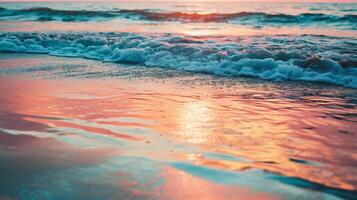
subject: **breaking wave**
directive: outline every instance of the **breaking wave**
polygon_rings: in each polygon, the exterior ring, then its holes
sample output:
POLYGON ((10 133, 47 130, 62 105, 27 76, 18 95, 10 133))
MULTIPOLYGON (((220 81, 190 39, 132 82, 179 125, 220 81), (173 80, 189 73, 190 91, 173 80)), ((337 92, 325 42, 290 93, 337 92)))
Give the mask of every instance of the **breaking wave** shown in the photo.
POLYGON ((109 20, 115 18, 124 18, 134 20, 163 21, 197 22, 224 22, 229 23, 252 24, 254 23, 271 25, 274 24, 281 25, 321 23, 337 25, 350 25, 352 29, 355 29, 355 25, 357 22, 357 15, 350 14, 342 16, 330 15, 319 13, 303 13, 298 15, 278 14, 274 14, 259 12, 218 13, 212 13, 206 14, 178 12, 168 12, 160 10, 141 9, 133 10, 116 10, 118 9, 104 11, 84 10, 60 10, 42 7, 23 9, 18 10, 2 8, 0 6, 0 16, 2 19, 13 18, 24 20, 53 21, 80 21, 103 20, 109 20))
POLYGON ((0 52, 16 52, 41 53, 59 56, 79 57, 100 60, 106 62, 136 64, 151 67, 160 67, 193 72, 205 73, 222 76, 249 76, 268 80, 281 81, 291 80, 329 83, 357 89, 357 42, 350 38, 338 38, 322 36, 303 35, 295 36, 291 35, 271 36, 229 37, 198 37, 167 34, 157 34, 153 35, 128 33, 3 33, 0 36, 0 52))

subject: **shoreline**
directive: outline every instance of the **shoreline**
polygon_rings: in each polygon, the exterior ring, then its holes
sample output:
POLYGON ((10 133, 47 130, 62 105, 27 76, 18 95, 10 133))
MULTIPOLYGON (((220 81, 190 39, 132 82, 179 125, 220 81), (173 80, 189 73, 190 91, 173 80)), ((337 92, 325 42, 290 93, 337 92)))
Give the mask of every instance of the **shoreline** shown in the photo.
POLYGON ((125 33, 83 33, 73 32, 71 33, 8 33, 0 34, 0 52, 33 53, 66 57, 84 58, 101 61, 107 63, 115 63, 127 65, 134 65, 151 67, 159 67, 166 69, 230 77, 252 77, 264 80, 278 81, 301 81, 323 83, 338 85, 350 88, 357 88, 357 72, 354 59, 354 46, 350 39, 307 35, 299 36, 284 36, 269 37, 257 36, 232 38, 226 37, 189 37, 166 34, 152 35, 125 33), (339 48, 333 54, 329 53, 331 49, 339 48), (283 48, 275 48, 277 44, 286 46, 283 48), (351 49, 346 52, 342 49, 351 49), (300 47, 303 42, 305 47, 300 47), (288 42, 288 46, 283 45, 288 42))
MULTIPOLYGON (((120 65, 76 58, 67 58, 30 54, 0 54, 1 59, 0 70, 0 125, 1 137, 10 137, 1 141, 0 159, 13 159, 16 152, 20 153, 19 163, 30 159, 26 152, 35 146, 43 160, 33 161, 35 171, 40 163, 67 162, 65 171, 72 170, 76 178, 71 184, 87 185, 82 178, 98 172, 98 181, 107 180, 107 173, 130 173, 139 184, 134 187, 142 192, 140 198, 157 198, 149 186, 140 183, 157 180, 151 174, 157 176, 170 185, 154 184, 161 191, 160 195, 177 196, 172 185, 182 188, 182 198, 194 198, 196 189, 184 187, 187 182, 173 183, 178 179, 190 182, 197 182, 198 186, 210 188, 211 192, 205 191, 208 196, 216 197, 221 194, 227 194, 226 200, 237 194, 245 194, 247 198, 302 198, 323 196, 327 198, 348 197, 356 197, 354 183, 356 176, 349 176, 357 162, 352 155, 345 155, 357 147, 353 131, 356 127, 355 117, 349 117, 348 113, 352 113, 356 96, 353 89, 330 86, 318 86, 296 82, 287 84, 247 79, 233 79, 181 72, 159 68, 152 68, 120 65), (24 140, 29 146, 20 147, 17 143, 23 140, 11 137, 34 137, 34 141, 40 141, 39 145, 24 140), (80 171, 82 165, 88 165, 89 171, 80 171), (90 152, 78 158, 72 156, 81 155, 81 151, 90 152), (71 157, 60 157, 61 150, 71 157), (301 181, 302 186, 293 185, 295 181, 301 181), (121 171, 119 166, 126 166, 128 170, 121 171), (66 148, 51 146, 52 142, 66 148), (269 189, 265 188, 266 183, 273 186, 269 189), (140 172, 144 169, 148 170, 148 174, 140 172), (315 174, 315 170, 321 170, 321 174, 315 174), (316 190, 310 191, 311 183, 316 190), (83 164, 75 164, 78 159, 83 164), (346 189, 341 191, 332 188, 346 189), (47 155, 47 151, 55 153, 47 155), (330 186, 325 188, 319 184, 330 186)), ((122 193, 130 196, 136 193, 123 183, 119 183, 120 188, 127 192, 122 193)), ((119 186, 115 183, 105 182, 106 189, 119 186)), ((6 168, 11 167, 11 162, 0 162, 6 168)), ((24 172, 20 165, 13 172, 24 172)), ((19 187, 26 187, 27 183, 19 181, 19 187)), ((40 175, 40 180, 46 180, 45 176, 40 175)), ((59 189, 64 189, 65 185, 58 185, 59 189)))

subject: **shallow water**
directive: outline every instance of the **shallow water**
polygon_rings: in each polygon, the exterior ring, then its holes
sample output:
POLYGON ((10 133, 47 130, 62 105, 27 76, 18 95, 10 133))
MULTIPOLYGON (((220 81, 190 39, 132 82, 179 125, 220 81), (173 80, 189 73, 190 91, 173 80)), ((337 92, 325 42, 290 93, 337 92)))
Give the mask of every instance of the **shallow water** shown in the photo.
POLYGON ((0 52, 33 53, 47 54, 68 57, 78 57, 104 61, 105 62, 142 65, 149 67, 158 67, 174 69, 181 71, 197 72, 230 77, 247 76, 276 81, 305 81, 326 83, 340 85, 357 89, 356 42, 351 38, 305 35, 252 36, 231 37, 227 36, 188 36, 168 34, 128 33, 71 33, 6 33, 0 34, 0 52))
POLYGON ((357 108, 357 54, 357 3, 275 3, 191 2, 70 2, 8 3, 0 2, 0 199, 22 200, 39 199, 93 200, 106 199, 357 199, 357 108))
POLYGON ((116 63, 135 64, 151 67, 161 67, 185 71, 205 73, 222 76, 247 76, 276 81, 305 81, 334 84, 357 89, 357 53, 356 46, 357 3, 280 3, 206 2, 166 2, 158 4, 157 2, 77 2, 73 3, 47 2, 8 3, 2 2, 0 6, 0 52, 39 53, 61 56, 80 57, 116 63))
POLYGON ((30 54, 0 54, 0 170, 0 197, 16 199, 186 199, 352 199, 356 197, 357 182, 356 109, 357 96, 355 90, 336 86, 302 82, 270 82, 247 78, 229 78, 198 74, 181 71, 132 65, 121 65, 74 58, 67 58, 30 54))

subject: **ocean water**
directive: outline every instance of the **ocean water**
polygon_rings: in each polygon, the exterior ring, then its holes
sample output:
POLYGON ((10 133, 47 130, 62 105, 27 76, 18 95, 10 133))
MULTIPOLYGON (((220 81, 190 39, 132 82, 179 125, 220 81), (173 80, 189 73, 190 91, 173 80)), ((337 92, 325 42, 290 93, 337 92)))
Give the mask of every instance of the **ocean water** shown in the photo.
POLYGON ((314 3, 261 3, 213 2, 209 3, 175 2, 130 2, 52 3, 0 3, 0 52, 11 52, 43 53, 51 55, 80 57, 116 63, 130 63, 153 67, 161 67, 224 76, 250 76, 273 81, 305 81, 329 83, 353 88, 357 87, 356 57, 357 47, 356 43, 357 29, 357 4, 353 3, 314 3))
POLYGON ((0 199, 13 200, 46 199, 50 200, 147 199, 200 199, 204 200, 249 199, 357 199, 357 14, 357 3, 272 3, 234 2, 173 2, 44 2, 0 3, 0 199))
POLYGON ((357 198, 356 183, 357 143, 356 139, 357 119, 356 113, 357 99, 355 89, 307 82, 274 82, 245 77, 219 77, 163 68, 101 62, 79 58, 66 58, 37 54, 1 53, 0 61, 0 197, 6 199, 67 199, 71 200, 84 199, 200 199, 204 200, 269 199, 351 199, 357 198))

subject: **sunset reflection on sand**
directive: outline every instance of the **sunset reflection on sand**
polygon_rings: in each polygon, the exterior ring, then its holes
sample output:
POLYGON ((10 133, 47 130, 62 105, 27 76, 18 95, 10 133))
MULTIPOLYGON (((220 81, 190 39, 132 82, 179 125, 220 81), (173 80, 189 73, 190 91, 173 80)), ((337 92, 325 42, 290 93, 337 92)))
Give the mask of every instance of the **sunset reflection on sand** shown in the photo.
POLYGON ((200 1, 131 1, 127 0, 113 1, 16 1, 4 2, 0 2, 0 200, 239 200, 322 199, 330 200, 357 199, 357 64, 356 21, 357 4, 347 0, 332 2, 328 0, 276 1, 200 1))
MULTIPOLYGON (((239 84, 228 79, 212 80, 210 76, 189 74, 181 74, 178 79, 169 75, 167 79, 161 70, 153 68, 153 73, 162 77, 155 80, 148 76, 130 78, 125 76, 117 78, 65 78, 60 76, 62 69, 56 68, 57 77, 53 79, 46 78, 48 72, 32 72, 27 75, 10 75, 0 78, 0 129, 2 138, 0 145, 4 147, 3 153, 19 148, 22 160, 27 157, 27 148, 39 148, 42 153, 38 157, 49 158, 48 162, 63 162, 62 158, 57 152, 71 154, 80 156, 79 163, 86 162, 95 155, 96 159, 91 168, 96 169, 99 164, 120 180, 112 180, 126 191, 122 194, 148 198, 156 196, 178 199, 202 197, 201 199, 229 199, 233 196, 237 195, 244 199, 279 199, 289 194, 276 192, 279 189, 261 190, 268 180, 264 176, 280 176, 296 178, 331 187, 354 191, 356 178, 352 172, 356 163, 356 142, 351 131, 357 128, 353 121, 335 120, 335 116, 340 116, 349 111, 339 100, 328 95, 340 96, 334 91, 324 88, 325 97, 313 95, 313 89, 307 90, 301 85, 299 100, 290 97, 283 84, 268 85, 258 82, 247 86, 243 79, 239 84), (35 143, 24 141, 28 146, 17 147, 12 136, 30 135, 35 143), (133 158, 145 158, 140 165, 132 164, 138 162, 133 158), (250 181, 251 173, 258 177, 263 176, 255 181, 250 181), (129 166, 128 171, 124 173, 119 165, 129 166), (132 166, 139 167, 138 171, 131 171, 132 166), (255 170, 264 170, 257 176, 255 170), (219 176, 226 176, 232 179, 223 179, 219 176), (54 152, 51 156, 45 152, 54 152), (144 172, 156 169, 156 172, 144 172), (238 174, 225 175, 234 172, 238 174)), ((80 62, 80 66, 87 66, 91 72, 111 70, 111 65, 103 66, 94 61, 86 61, 68 58, 61 62, 80 62)), ((9 59, 1 64, 3 68, 7 66, 14 68, 21 65, 20 61, 33 65, 41 65, 42 61, 34 56, 22 61, 9 59)), ((39 56, 47 59, 46 63, 55 63, 58 58, 47 56, 39 56)), ((114 70, 127 70, 126 67, 115 66, 114 70)), ((65 162, 73 162, 70 156, 65 162)))

